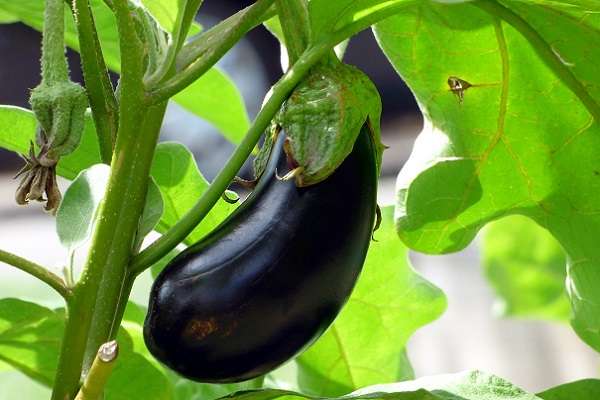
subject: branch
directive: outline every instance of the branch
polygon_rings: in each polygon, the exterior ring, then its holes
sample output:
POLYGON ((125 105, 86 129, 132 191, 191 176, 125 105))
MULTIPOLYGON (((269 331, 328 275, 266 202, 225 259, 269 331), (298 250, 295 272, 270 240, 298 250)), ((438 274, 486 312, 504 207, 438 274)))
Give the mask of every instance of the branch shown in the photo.
POLYGON ((308 72, 332 47, 327 45, 310 48, 280 80, 272 89, 271 95, 257 116, 253 124, 244 138, 221 171, 207 190, 187 214, 162 236, 134 258, 130 266, 132 272, 139 274, 161 258, 185 239, 208 213, 219 199, 231 182, 256 145, 260 137, 291 92, 308 72))
POLYGON ((65 55, 64 34, 64 2, 61 0, 47 0, 45 9, 42 42, 42 81, 49 85, 57 82, 61 82, 69 80, 68 67, 65 55))
POLYGON ((118 354, 118 346, 117 342, 113 340, 102 345, 98 351, 84 382, 75 400, 97 400, 101 398, 104 388, 114 368, 118 354))
POLYGON ((85 358, 88 345, 92 355, 108 338, 123 281, 127 273, 127 263, 131 254, 131 245, 137 230, 147 191, 148 177, 160 126, 166 104, 149 107, 142 107, 144 95, 144 48, 136 29, 136 25, 127 0, 113 0, 120 41, 121 66, 119 126, 111 168, 111 175, 85 267, 80 279, 74 290, 75 294, 68 309, 68 314, 52 396, 52 400, 62 400, 74 398, 79 389, 82 366, 93 360, 85 358))
POLYGON ((289 59, 289 66, 293 65, 306 49, 310 40, 310 25, 306 0, 276 0, 276 6, 280 22, 283 32, 289 59))
POLYGON ((164 78, 167 77, 169 72, 173 70, 177 55, 183 44, 196 15, 203 1, 204 0, 185 0, 185 4, 179 7, 175 23, 175 29, 171 36, 171 42, 168 48, 167 55, 158 69, 147 80, 148 85, 151 86, 159 82, 164 78))
POLYGON ((118 106, 98 38, 94 20, 88 0, 74 0, 73 4, 77 28, 82 65, 87 92, 99 141, 102 160, 105 164, 110 164, 114 144, 118 127, 118 106))
POLYGON ((72 294, 70 290, 62 279, 45 268, 35 263, 0 249, 0 261, 19 269, 31 275, 47 284, 59 294, 68 302, 70 299, 72 294))
POLYGON ((264 21, 274 0, 258 0, 255 4, 235 14, 211 29, 203 33, 182 48, 176 63, 179 70, 174 76, 155 87, 150 89, 150 100, 154 104, 167 100, 190 85, 205 73, 219 61, 226 52, 230 49, 251 29, 264 21))

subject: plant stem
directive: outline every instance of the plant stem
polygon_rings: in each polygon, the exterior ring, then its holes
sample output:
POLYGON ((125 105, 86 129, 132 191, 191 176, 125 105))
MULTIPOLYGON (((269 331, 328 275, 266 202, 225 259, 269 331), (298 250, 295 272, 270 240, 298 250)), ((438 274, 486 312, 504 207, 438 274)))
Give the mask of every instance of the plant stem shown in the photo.
POLYGON ((596 121, 600 121, 600 106, 584 86, 564 63, 545 39, 525 20, 520 16, 496 1, 488 0, 481 0, 473 3, 473 4, 489 14, 500 18, 505 21, 518 31, 528 40, 532 47, 544 62, 560 79, 579 99, 596 121))
POLYGON ((88 96, 99 142, 102 161, 106 164, 110 164, 115 139, 118 127, 118 108, 117 103, 99 42, 92 13, 88 0, 74 0, 73 4, 78 34, 83 72, 88 96))
MULTIPOLYGON (((83 366, 85 370, 90 364, 94 353, 100 344, 115 337, 121 320, 120 308, 126 305, 133 283, 130 278, 127 266, 134 249, 132 248, 137 227, 135 223, 139 219, 144 206, 150 167, 156 143, 166 108, 166 103, 149 108, 137 125, 129 128, 133 137, 130 143, 132 149, 144 147, 144 154, 133 156, 130 162, 143 162, 144 170, 125 178, 121 177, 119 190, 127 192, 133 190, 139 191, 135 199, 123 192, 124 201, 128 203, 127 210, 122 209, 123 218, 134 218, 127 225, 127 235, 132 235, 131 240, 123 245, 121 249, 122 255, 117 259, 108 258, 103 261, 105 270, 101 279, 88 338, 83 366), (144 136, 138 133, 144 131, 144 136)), ((105 251, 114 251, 116 247, 120 247, 113 241, 131 237, 119 234, 112 228, 106 226, 106 235, 103 240, 114 243, 106 244, 105 251)), ((118 207, 124 208, 122 203, 118 207)))
POLYGON ((276 5, 277 11, 284 36, 289 59, 289 65, 292 66, 305 50, 310 42, 310 26, 307 5, 305 0, 276 0, 276 5))
POLYGON ((256 145, 260 137, 284 102, 295 87, 308 72, 331 48, 330 46, 317 46, 308 50, 280 80, 273 88, 271 95, 259 113, 247 134, 208 189, 188 213, 168 231, 133 259, 130 267, 134 273, 139 274, 161 258, 186 238, 189 234, 208 213, 221 196, 233 179, 256 145))
POLYGON ((159 82, 171 72, 174 66, 176 57, 183 44, 197 12, 203 1, 204 0, 186 0, 184 7, 180 6, 178 10, 174 31, 172 35, 171 42, 168 49, 166 58, 159 67, 157 71, 147 80, 147 85, 151 86, 159 82))
POLYGON ((91 368, 75 400, 97 400, 101 399, 102 393, 115 365, 118 354, 118 345, 116 341, 112 341, 103 344, 97 352, 91 368))
MULTIPOLYGON (((249 30, 261 21, 264 14, 268 11, 274 0, 258 0, 254 5, 246 9, 242 16, 236 20, 237 24, 230 26, 228 24, 226 29, 222 29, 221 24, 225 24, 228 20, 223 22, 213 29, 217 29, 221 26, 219 36, 215 35, 212 29, 204 33, 203 36, 206 44, 210 43, 207 37, 214 37, 214 41, 205 48, 201 48, 202 52, 198 56, 198 58, 184 69, 163 83, 154 88, 150 88, 150 99, 152 103, 156 104, 167 100, 171 97, 184 89, 196 80, 206 72, 232 47, 249 30)), ((185 58, 190 49, 182 49, 183 57, 185 58)), ((198 53, 197 48, 194 53, 198 53)))
POLYGON ((74 297, 68 309, 68 314, 52 400, 72 399, 78 391, 85 352, 93 319, 95 328, 92 342, 97 341, 95 348, 108 339, 110 329, 113 323, 114 308, 119 299, 122 283, 127 275, 127 264, 131 255, 132 247, 146 196, 149 172, 158 135, 157 120, 162 118, 162 114, 158 112, 160 108, 164 109, 164 104, 149 108, 143 106, 144 92, 143 80, 144 70, 144 47, 137 35, 135 22, 129 10, 127 0, 115 0, 114 4, 120 40, 121 64, 121 91, 118 134, 111 166, 111 175, 97 222, 91 247, 83 274, 74 291, 74 297))
POLYGON ((60 277, 54 274, 42 266, 13 254, 2 250, 0 250, 0 261, 19 269, 29 274, 42 281, 52 288, 68 302, 71 297, 71 291, 60 277))
MULTIPOLYGON (((240 26, 242 20, 246 20, 249 13, 255 13, 254 9, 263 5, 256 3, 229 17, 210 29, 195 36, 187 43, 183 47, 177 56, 176 65, 178 71, 186 69, 202 55, 207 52, 212 51, 216 41, 223 37, 226 33, 240 26)), ((251 29, 259 25, 276 14, 273 6, 271 7, 259 18, 255 20, 253 25, 247 27, 246 32, 251 29)))
POLYGON ((64 35, 64 4, 63 0, 46 0, 42 45, 42 81, 48 85, 69 80, 67 60, 65 56, 64 35))

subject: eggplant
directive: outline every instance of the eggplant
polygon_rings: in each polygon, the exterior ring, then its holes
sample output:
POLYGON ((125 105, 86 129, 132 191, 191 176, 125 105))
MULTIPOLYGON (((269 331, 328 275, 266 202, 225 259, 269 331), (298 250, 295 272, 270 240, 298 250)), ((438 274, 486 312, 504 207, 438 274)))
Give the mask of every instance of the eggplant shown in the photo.
POLYGON ((297 187, 293 180, 284 181, 276 176, 293 168, 282 150, 286 132, 281 131, 272 151, 268 164, 255 190, 236 211, 209 235, 174 258, 157 277, 151 290, 148 313, 144 325, 144 339, 149 350, 157 359, 184 377, 201 382, 214 383, 240 382, 268 373, 296 355, 316 340, 333 321, 349 297, 361 271, 370 241, 376 214, 377 171, 374 146, 368 129, 364 126, 350 154, 333 174, 322 182, 306 187, 297 187))

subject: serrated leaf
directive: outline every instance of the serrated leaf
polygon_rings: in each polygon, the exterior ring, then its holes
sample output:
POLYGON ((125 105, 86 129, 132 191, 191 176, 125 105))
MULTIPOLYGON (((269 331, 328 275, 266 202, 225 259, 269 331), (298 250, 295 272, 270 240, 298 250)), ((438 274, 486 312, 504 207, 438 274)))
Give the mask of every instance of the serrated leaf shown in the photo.
POLYGON ((371 242, 364 267, 357 284, 348 302, 334 323, 320 339, 297 359, 298 367, 298 385, 302 392, 320 396, 339 396, 369 384, 395 382, 402 378, 407 378, 406 370, 411 368, 403 352, 410 336, 420 327, 438 318, 445 310, 446 300, 442 291, 417 274, 409 264, 408 251, 399 241, 394 230, 392 207, 382 208, 383 216, 382 226, 375 233, 375 241, 371 242))
POLYGON ((600 234, 599 199, 600 195, 600 126, 596 119, 600 114, 600 87, 594 84, 600 72, 600 53, 594 44, 600 40, 600 14, 596 13, 597 2, 530 2, 514 1, 492 2, 488 0, 457 4, 420 3, 377 25, 376 35, 383 50, 415 94, 428 121, 407 163, 398 178, 397 228, 402 239, 411 247, 426 253, 445 253, 464 248, 484 224, 503 216, 519 213, 533 219, 556 237, 569 255, 567 286, 574 315, 572 324, 581 338, 596 350, 600 350, 600 249, 596 239, 600 234))
POLYGON ((526 217, 518 216, 510 216, 487 225, 483 231, 482 244, 482 262, 485 274, 499 297, 497 310, 504 316, 513 317, 520 317, 568 321, 570 316, 570 307, 564 284, 566 277, 566 256, 561 246, 548 231, 526 217))
MULTIPOLYGON (((173 98, 177 102, 181 102, 183 107, 205 119, 219 129, 225 137, 234 143, 238 143, 246 133, 249 123, 247 112, 242 98, 232 81, 222 72, 216 68, 212 68, 207 74, 173 98), (213 93, 220 93, 216 97, 213 93)), ((102 0, 89 0, 93 13, 104 56, 108 67, 118 73, 120 69, 120 63, 117 27, 113 13, 109 9, 102 0)), ((16 2, 12 0, 0 0, 0 10, 15 16, 22 22, 39 31, 42 31, 44 2, 40 0, 21 0, 16 2)), ((179 0, 145 0, 145 4, 167 30, 172 26, 177 10, 177 6, 172 6, 179 0)), ((66 25, 65 38, 67 45, 77 51, 79 46, 77 35, 72 16, 68 15, 66 19, 66 25)), ((196 26, 192 31, 196 33, 200 29, 196 26)))
POLYGON ((138 248, 140 247, 145 236, 153 230, 160 220, 163 214, 164 206, 162 196, 159 188, 154 179, 151 177, 149 182, 147 195, 146 197, 145 204, 136 235, 134 248, 138 248))
POLYGON ((596 399, 600 398, 600 380, 596 379, 587 379, 565 384, 552 388, 538 394, 538 397, 544 400, 579 400, 596 399))
POLYGON ((92 227, 99 207, 104 195, 110 174, 110 167, 105 164, 96 164, 80 173, 71 184, 64 195, 56 216, 56 228, 59 239, 61 243, 69 252, 75 249, 87 241, 90 237, 92 233, 92 227))
MULTIPOLYGON (((346 400, 368 399, 373 400, 540 400, 537 396, 528 393, 499 377, 477 371, 456 374, 433 376, 406 382, 391 384, 370 386, 342 397, 346 400)), ((302 399, 321 400, 334 399, 323 397, 314 397, 289 391, 270 389, 256 391, 247 391, 228 396, 227 399, 244 400, 283 400, 302 399)))
MULTIPOLYGON (((163 218, 157 227, 158 231, 163 231, 177 222, 196 202, 209 185, 198 169, 192 153, 182 144, 171 142, 165 142, 158 145, 154 158, 151 173, 162 193, 164 202, 163 218)), ((194 243, 212 230, 232 212, 236 206, 220 200, 204 219, 192 232, 187 238, 187 243, 194 243)))

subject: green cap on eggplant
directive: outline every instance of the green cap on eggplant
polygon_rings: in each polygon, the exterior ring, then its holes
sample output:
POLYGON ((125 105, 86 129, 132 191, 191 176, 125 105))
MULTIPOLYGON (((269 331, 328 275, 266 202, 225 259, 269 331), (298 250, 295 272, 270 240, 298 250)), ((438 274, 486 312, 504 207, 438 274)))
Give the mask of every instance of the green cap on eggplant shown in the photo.
POLYGON ((301 187, 313 185, 326 179, 336 170, 351 152, 358 136, 365 125, 369 130, 376 154, 377 170, 379 174, 384 147, 381 143, 380 132, 381 101, 376 87, 364 73, 355 67, 344 64, 330 57, 327 61, 315 67, 305 79, 293 92, 280 111, 271 129, 267 132, 265 141, 255 161, 255 169, 257 177, 261 175, 274 138, 280 128, 284 129, 287 135, 285 150, 289 160, 293 163, 296 170, 293 175, 297 186, 301 187))

